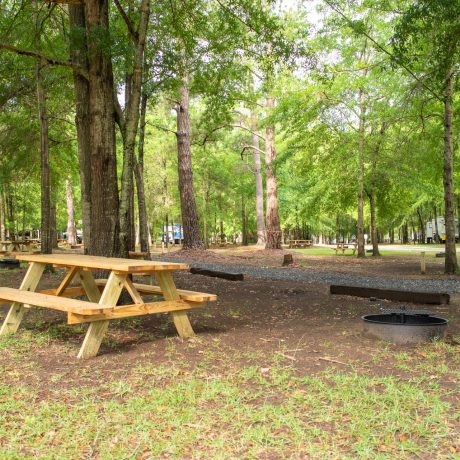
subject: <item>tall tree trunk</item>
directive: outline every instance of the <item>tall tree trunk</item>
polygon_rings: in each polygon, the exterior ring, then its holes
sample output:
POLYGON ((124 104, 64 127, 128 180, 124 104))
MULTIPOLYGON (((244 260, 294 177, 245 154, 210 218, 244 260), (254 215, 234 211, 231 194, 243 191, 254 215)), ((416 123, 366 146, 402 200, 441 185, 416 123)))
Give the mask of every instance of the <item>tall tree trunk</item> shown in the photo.
POLYGON ((88 56, 89 108, 89 138, 91 173, 91 195, 90 238, 87 249, 89 254, 108 256, 116 256, 120 255, 119 232, 119 203, 116 162, 114 86, 110 49, 101 47, 101 37, 109 37, 108 0, 85 0, 85 16, 87 32, 88 56))
POLYGON ((91 228, 90 222, 91 218, 91 159, 90 132, 89 103, 89 81, 79 72, 75 69, 78 67, 88 73, 89 72, 87 52, 87 45, 86 32, 82 35, 81 31, 86 31, 86 26, 84 6, 79 4, 69 4, 69 17, 71 37, 78 37, 71 44, 70 50, 71 60, 74 65, 73 76, 75 92, 76 108, 75 121, 76 125, 78 149, 80 178, 80 182, 83 229, 83 237, 85 245, 85 253, 88 252, 88 248, 91 240, 91 236, 90 232, 91 228))
POLYGON ((365 146, 365 117, 366 111, 364 90, 360 88, 359 91, 360 111, 359 118, 359 134, 358 157, 358 209, 357 232, 358 249, 357 254, 358 257, 365 257, 364 225, 364 168, 365 146))
POLYGON ((264 246, 266 243, 266 232, 264 210, 263 183, 261 163, 260 152, 259 137, 257 131, 257 119, 255 114, 252 114, 251 121, 252 119, 252 124, 251 129, 253 130, 252 139, 252 144, 254 147, 253 152, 254 170, 256 193, 256 213, 257 235, 257 246, 264 246))
POLYGON ((419 243, 420 243, 424 244, 426 242, 426 238, 425 227, 421 210, 418 207, 417 212, 417 213, 419 220, 419 225, 420 229, 419 236, 419 243))
POLYGON ((371 237, 373 249, 373 256, 377 257, 380 256, 378 244, 379 243, 378 234, 376 214, 376 203, 375 199, 377 188, 377 166, 378 158, 383 141, 387 126, 387 122, 383 122, 381 126, 377 143, 374 149, 372 149, 371 164, 371 177, 370 184, 371 190, 369 195, 371 215, 371 237))
POLYGON ((439 243, 440 236, 439 233, 438 222, 437 209, 435 204, 433 207, 435 225, 435 234, 433 237, 434 244, 435 243, 439 243))
POLYGON ((178 166, 179 186, 181 210, 184 235, 183 249, 205 249, 200 234, 200 230, 195 198, 193 179, 191 153, 190 126, 188 80, 186 76, 180 90, 181 100, 176 108, 177 116, 177 132, 176 132, 178 156, 178 166))
MULTIPOLYGON (((266 127, 266 146, 265 150, 266 172, 266 187, 267 199, 266 222, 266 249, 281 249, 281 233, 278 203, 277 180, 275 167, 273 163, 276 159, 275 134, 275 126, 271 124, 266 127)), ((268 112, 272 111, 275 105, 275 99, 271 96, 267 98, 266 105, 268 112)))
POLYGON ((4 198, 4 194, 2 189, 0 192, 0 240, 3 241, 5 240, 5 228, 6 230, 5 221, 5 213, 4 198))
POLYGON ((57 210, 56 203, 54 199, 51 200, 50 213, 50 233, 51 245, 53 249, 58 249, 58 245, 57 224, 57 210))
POLYGON ((457 262, 455 240, 455 213, 454 209, 453 158, 454 149, 453 144, 453 101, 454 71, 453 66, 449 66, 446 75, 444 99, 444 168, 443 173, 445 213, 446 240, 445 245, 445 274, 452 274, 456 272, 457 268, 457 262))
POLYGON ((70 245, 77 245, 77 236, 74 215, 74 204, 73 193, 71 185, 69 179, 66 179, 66 193, 67 215, 67 240, 70 245))
POLYGON ((169 242, 169 231, 168 226, 169 228, 168 215, 169 204, 168 201, 168 195, 167 172, 167 158, 165 154, 162 159, 162 164, 164 173, 163 184, 163 206, 166 212, 165 215, 166 231, 164 239, 166 247, 167 248, 168 248, 169 242))
POLYGON ((138 203, 139 225, 139 235, 141 251, 147 253, 150 257, 149 233, 146 203, 145 198, 144 175, 144 150, 145 132, 146 120, 147 98, 148 100, 147 94, 143 94, 141 101, 140 126, 139 128, 138 157, 135 166, 135 174, 137 194, 138 203))
POLYGON ((120 252, 123 257, 128 257, 129 251, 134 249, 134 242, 132 236, 133 219, 131 213, 133 209, 132 202, 132 198, 134 194, 134 179, 135 150, 136 138, 139 122, 144 56, 145 41, 147 33, 148 21, 150 14, 150 0, 142 0, 140 9, 141 13, 138 30, 135 36, 133 45, 136 47, 132 74, 127 75, 127 83, 126 87, 129 95, 126 102, 125 117, 123 129, 124 133, 123 140, 123 166, 121 184, 120 211, 120 252))
POLYGON ((373 252, 373 256, 377 257, 380 256, 378 242, 378 234, 376 220, 376 215, 375 196, 372 191, 369 195, 369 199, 371 218, 371 235, 373 252))
POLYGON ((248 246, 247 231, 246 213, 245 206, 245 202, 244 195, 243 193, 241 198, 242 200, 241 206, 242 212, 242 245, 244 246, 248 246))
POLYGON ((51 254, 53 246, 52 243, 51 218, 50 214, 51 206, 50 165, 49 160, 49 129, 46 102, 46 97, 43 82, 43 74, 42 76, 43 62, 39 59, 36 60, 36 76, 37 96, 39 117, 40 129, 41 179, 41 252, 45 254, 51 254))

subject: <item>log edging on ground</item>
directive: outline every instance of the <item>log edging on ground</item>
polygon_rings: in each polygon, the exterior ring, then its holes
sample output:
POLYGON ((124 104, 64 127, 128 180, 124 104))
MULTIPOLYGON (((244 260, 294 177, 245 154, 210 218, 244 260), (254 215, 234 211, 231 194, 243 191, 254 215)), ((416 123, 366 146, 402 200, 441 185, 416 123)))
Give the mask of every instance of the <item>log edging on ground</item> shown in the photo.
POLYGON ((339 285, 330 285, 330 293, 338 295, 347 295, 361 297, 374 297, 380 299, 390 300, 414 303, 427 304, 449 304, 450 300, 450 295, 445 293, 412 291, 381 289, 355 286, 339 285))
POLYGON ((212 270, 193 267, 190 269, 190 273, 213 277, 221 278, 233 281, 243 281, 245 276, 241 273, 231 273, 212 270))

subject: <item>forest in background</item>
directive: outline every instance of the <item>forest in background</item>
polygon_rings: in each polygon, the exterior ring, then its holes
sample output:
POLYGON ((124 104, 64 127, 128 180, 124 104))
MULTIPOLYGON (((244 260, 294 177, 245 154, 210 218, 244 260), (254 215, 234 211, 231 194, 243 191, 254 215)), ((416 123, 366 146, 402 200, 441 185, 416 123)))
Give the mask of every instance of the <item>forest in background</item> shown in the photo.
POLYGON ((376 256, 381 239, 408 241, 414 233, 424 242, 425 222, 443 215, 446 221, 446 273, 456 272, 455 216, 459 215, 460 199, 456 169, 458 146, 460 0, 331 0, 281 3, 263 0, 107 1, 30 2, 9 0, 0 2, 0 175, 2 239, 41 227, 42 251, 52 251, 55 231, 67 230, 70 188, 73 192, 76 227, 83 230, 87 253, 125 257, 139 238, 142 251, 148 251, 148 235, 157 240, 165 224, 183 223, 185 248, 204 248, 212 241, 242 234, 242 242, 256 242, 268 248, 280 248, 282 232, 294 238, 322 235, 328 238, 357 236, 359 256, 364 256, 364 233, 370 234, 376 256))

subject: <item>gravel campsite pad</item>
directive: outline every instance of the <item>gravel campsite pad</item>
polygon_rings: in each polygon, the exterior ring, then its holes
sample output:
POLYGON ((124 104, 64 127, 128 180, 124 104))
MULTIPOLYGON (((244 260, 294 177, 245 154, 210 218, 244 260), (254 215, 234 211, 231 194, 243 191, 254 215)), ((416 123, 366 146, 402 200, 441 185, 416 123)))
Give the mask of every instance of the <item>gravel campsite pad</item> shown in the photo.
MULTIPOLYGON (((449 305, 421 306, 451 320, 446 341, 420 346, 398 346, 361 336, 360 316, 401 304, 353 297, 330 296, 327 283, 347 280, 355 266, 355 281, 405 287, 425 285, 455 293, 458 279, 435 274, 429 277, 429 283, 417 275, 417 261, 409 259, 396 280, 383 275, 391 263, 383 260, 379 267, 371 260, 369 271, 353 261, 346 270, 339 257, 331 257, 329 272, 321 259, 314 270, 312 261, 296 258, 294 268, 280 268, 281 253, 239 254, 239 258, 222 253, 169 254, 167 258, 188 260, 197 266, 245 272, 245 281, 230 281, 182 272, 174 276, 179 288, 216 293, 219 300, 189 314, 197 337, 181 342, 167 314, 153 315, 112 322, 98 357, 87 361, 75 360, 86 326, 68 326, 62 313, 32 308, 17 335, 0 340, 0 444, 6 458, 136 458, 457 458, 460 453, 459 393, 460 369, 460 315, 457 294, 449 305)), ((17 287, 23 277, 24 269, 0 272, 1 285, 17 287)), ((62 274, 58 271, 46 275, 43 287, 55 285, 62 274)), ((0 316, 3 320, 7 309, 2 306, 0 316)))

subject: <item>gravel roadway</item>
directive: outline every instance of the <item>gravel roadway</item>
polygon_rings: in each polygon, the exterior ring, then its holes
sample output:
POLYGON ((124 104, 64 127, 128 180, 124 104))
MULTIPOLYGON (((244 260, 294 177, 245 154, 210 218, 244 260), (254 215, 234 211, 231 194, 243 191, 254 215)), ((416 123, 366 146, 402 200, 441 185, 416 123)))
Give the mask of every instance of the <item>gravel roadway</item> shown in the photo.
POLYGON ((374 288, 408 290, 408 291, 433 292, 456 293, 460 292, 460 280, 444 279, 416 279, 390 278, 374 276, 365 276, 358 274, 350 274, 335 272, 321 272, 305 268, 301 269, 295 268, 276 268, 249 266, 245 265, 221 264, 205 262, 199 262, 192 260, 162 257, 162 260, 187 263, 193 267, 233 273, 241 273, 258 278, 285 281, 296 281, 308 283, 313 283, 345 285, 374 288))

